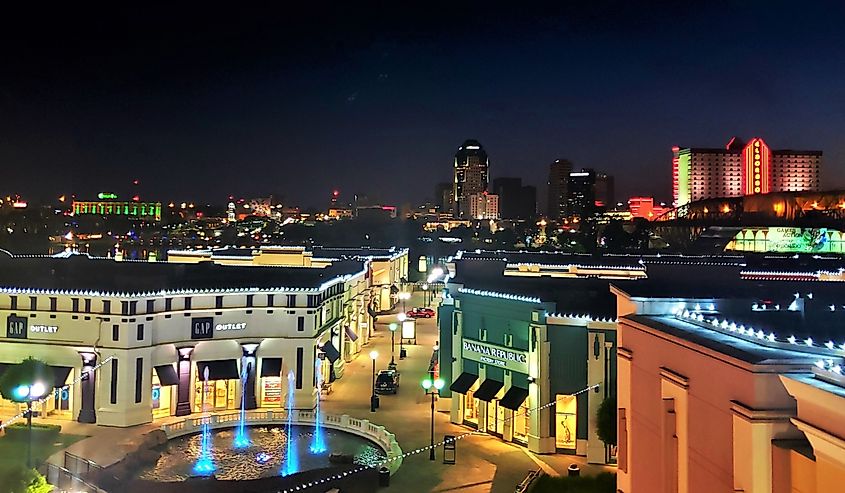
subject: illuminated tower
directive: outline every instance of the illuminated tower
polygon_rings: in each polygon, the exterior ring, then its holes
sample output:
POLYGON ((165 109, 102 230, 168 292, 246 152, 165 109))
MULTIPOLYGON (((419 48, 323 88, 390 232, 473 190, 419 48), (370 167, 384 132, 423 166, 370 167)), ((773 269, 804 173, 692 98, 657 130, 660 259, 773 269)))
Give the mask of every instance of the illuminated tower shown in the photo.
POLYGON ((744 194, 748 195, 764 193, 769 193, 770 189, 770 178, 771 154, 769 148, 761 138, 754 138, 745 146, 742 152, 742 189, 744 194))
POLYGON ((469 197, 475 194, 482 194, 488 191, 489 177, 489 163, 487 153, 478 141, 469 139, 465 141, 455 155, 453 189, 453 217, 467 218, 471 217, 469 197))

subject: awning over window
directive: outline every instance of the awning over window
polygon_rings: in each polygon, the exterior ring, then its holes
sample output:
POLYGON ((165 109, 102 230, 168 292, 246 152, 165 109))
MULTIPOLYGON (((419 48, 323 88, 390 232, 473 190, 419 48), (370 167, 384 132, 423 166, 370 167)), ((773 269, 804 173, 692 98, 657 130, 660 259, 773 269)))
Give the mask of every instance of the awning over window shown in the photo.
POLYGON ((490 402, 496 395, 503 386, 503 383, 496 380, 489 379, 485 379, 474 394, 474 397, 487 402, 490 402))
POLYGON ((345 327, 345 332, 348 338, 353 342, 357 341, 358 337, 358 336, 349 326, 345 327))
POLYGON ((517 386, 511 386, 499 402, 500 405, 504 407, 515 411, 519 409, 519 408, 528 396, 528 390, 517 386))
POLYGON ((340 358, 340 354, 336 348, 335 348, 330 340, 323 345, 321 349, 325 354, 331 363, 333 363, 340 358))
POLYGON ((178 385, 178 376, 175 368, 170 364, 165 365, 155 366, 154 369, 159 379, 160 384, 164 386, 174 385, 178 385))
POLYGON ((262 358, 261 369, 260 377, 280 377, 282 368, 282 358, 262 358))
POLYGON ((200 381, 204 380, 205 370, 208 369, 208 380, 218 380, 239 379, 239 375, 237 365, 237 361, 233 359, 227 360, 217 360, 197 362, 198 378, 200 381))
POLYGON ((477 380, 478 376, 471 373, 463 372, 457 378, 450 386, 450 390, 457 393, 464 394, 468 391, 477 380))
POLYGON ((377 313, 370 304, 369 306, 368 304, 367 310, 370 316, 374 318, 378 317, 377 316, 377 313))
POLYGON ((64 387, 72 369, 71 367, 57 366, 49 366, 53 372, 53 376, 54 380, 53 386, 56 388, 64 387))

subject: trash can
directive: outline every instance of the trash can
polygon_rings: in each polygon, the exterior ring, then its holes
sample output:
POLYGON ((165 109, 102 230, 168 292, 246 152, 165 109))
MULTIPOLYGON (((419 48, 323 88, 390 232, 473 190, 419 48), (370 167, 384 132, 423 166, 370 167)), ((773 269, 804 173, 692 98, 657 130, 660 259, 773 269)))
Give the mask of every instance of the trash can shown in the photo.
POLYGON ((379 487, 388 487, 390 484, 390 472, 388 468, 383 466, 379 469, 378 473, 379 479, 379 487))
POLYGON ((374 394, 371 397, 371 410, 375 410, 379 408, 379 396, 374 394))
POLYGON ((576 464, 570 464, 568 468, 568 476, 580 476, 580 469, 578 465, 576 464))
POLYGON ((403 359, 407 357, 407 351, 405 348, 401 348, 400 351, 400 359, 403 359))

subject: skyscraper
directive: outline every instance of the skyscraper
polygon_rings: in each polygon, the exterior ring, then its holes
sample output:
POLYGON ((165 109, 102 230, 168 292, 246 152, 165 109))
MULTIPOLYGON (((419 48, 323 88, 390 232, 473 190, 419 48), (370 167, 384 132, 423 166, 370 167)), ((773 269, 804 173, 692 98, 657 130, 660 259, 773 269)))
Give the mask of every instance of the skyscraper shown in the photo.
POLYGON ((585 168, 578 172, 569 172, 567 210, 569 216, 576 216, 580 218, 592 216, 596 209, 596 174, 594 170, 585 168))
POLYGON ((595 196, 596 205, 605 207, 608 210, 612 209, 616 204, 615 199, 615 181, 613 176, 602 172, 596 173, 595 196))
POLYGON ((499 208, 500 214, 503 219, 520 219, 525 220, 530 219, 536 216, 536 188, 532 186, 522 186, 522 178, 514 177, 501 177, 492 180, 492 192, 499 196, 499 208))
POLYGON ((734 136, 724 148, 687 148, 673 147, 673 199, 676 206, 708 198, 730 197, 784 191, 816 191, 820 188, 819 177, 822 151, 771 150, 761 138, 755 138, 746 143, 734 136))
POLYGON ((568 193, 568 185, 569 175, 572 170, 572 163, 565 159, 559 159, 551 163, 549 172, 548 187, 548 216, 552 219, 559 219, 566 216, 568 193))
POLYGON ((470 205, 468 199, 471 194, 482 194, 488 191, 489 177, 489 163, 487 153, 478 141, 470 139, 465 141, 455 155, 454 168, 453 197, 453 213, 455 217, 471 218, 470 205))
POLYGON ((450 212, 452 208, 453 184, 448 182, 441 182, 436 184, 434 193, 433 204, 436 205, 441 213, 450 212))

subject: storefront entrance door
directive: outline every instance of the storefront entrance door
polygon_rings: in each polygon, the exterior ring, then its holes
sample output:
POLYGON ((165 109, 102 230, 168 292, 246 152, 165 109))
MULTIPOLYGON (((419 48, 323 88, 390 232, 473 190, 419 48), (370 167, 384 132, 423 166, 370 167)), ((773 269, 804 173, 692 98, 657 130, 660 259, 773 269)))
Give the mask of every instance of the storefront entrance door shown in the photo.
POLYGON ((502 428, 504 421, 504 408, 498 405, 498 400, 493 398, 487 405, 487 432, 494 435, 501 437, 503 432, 502 428))

